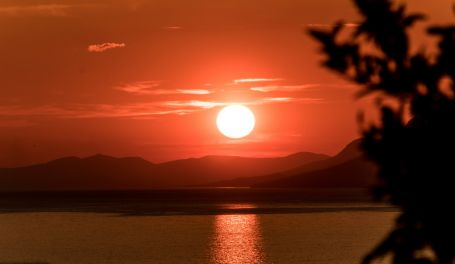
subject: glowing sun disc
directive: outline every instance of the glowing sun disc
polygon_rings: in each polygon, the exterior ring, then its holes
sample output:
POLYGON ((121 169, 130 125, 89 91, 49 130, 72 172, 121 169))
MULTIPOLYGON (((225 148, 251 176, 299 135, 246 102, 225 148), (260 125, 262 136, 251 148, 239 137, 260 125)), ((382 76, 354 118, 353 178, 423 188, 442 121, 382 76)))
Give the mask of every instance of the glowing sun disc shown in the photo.
POLYGON ((224 107, 218 114, 216 122, 218 128, 221 133, 226 137, 235 139, 242 138, 250 134, 254 128, 255 124, 255 118, 253 112, 247 107, 239 104, 235 104, 224 107))

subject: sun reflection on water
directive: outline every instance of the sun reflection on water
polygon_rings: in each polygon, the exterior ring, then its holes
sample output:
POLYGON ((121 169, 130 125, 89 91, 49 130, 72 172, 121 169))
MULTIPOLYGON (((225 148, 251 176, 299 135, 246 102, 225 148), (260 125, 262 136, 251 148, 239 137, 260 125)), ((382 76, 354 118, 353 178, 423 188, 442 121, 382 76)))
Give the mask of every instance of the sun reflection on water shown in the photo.
POLYGON ((215 216, 214 231, 214 235, 211 250, 211 263, 216 264, 242 264, 246 263, 257 264, 263 263, 263 255, 261 245, 261 239, 259 221, 258 216, 253 214, 233 214, 229 215, 219 215, 215 216))

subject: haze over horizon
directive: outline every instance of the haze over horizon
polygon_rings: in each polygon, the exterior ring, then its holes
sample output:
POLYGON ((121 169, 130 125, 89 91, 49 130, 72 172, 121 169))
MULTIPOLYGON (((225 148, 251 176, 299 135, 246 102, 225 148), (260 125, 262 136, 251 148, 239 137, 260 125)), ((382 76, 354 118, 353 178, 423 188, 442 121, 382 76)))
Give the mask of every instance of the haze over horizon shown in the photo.
MULTIPOLYGON (((109 0, 97 1, 65 0, 15 1, 9 0, 0 2, 0 116, 0 167, 12 167, 43 162, 66 156, 79 156, 84 157, 98 153, 120 157, 139 156, 154 162, 158 162, 209 155, 230 155, 250 157, 275 157, 305 151, 334 155, 348 143, 358 137, 355 115, 357 106, 354 102, 355 87, 347 83, 320 67, 317 46, 302 30, 307 27, 325 27, 342 17, 350 27, 355 27, 356 13, 350 1, 325 0, 316 2, 274 1, 173 1, 109 0), (256 127, 248 137, 236 140, 229 139, 220 134, 215 125, 216 114, 221 107, 233 102, 246 104, 256 115, 256 127)), ((433 22, 444 23, 452 19, 451 2, 440 0, 427 7, 425 1, 408 1, 410 10, 426 10, 433 22)))

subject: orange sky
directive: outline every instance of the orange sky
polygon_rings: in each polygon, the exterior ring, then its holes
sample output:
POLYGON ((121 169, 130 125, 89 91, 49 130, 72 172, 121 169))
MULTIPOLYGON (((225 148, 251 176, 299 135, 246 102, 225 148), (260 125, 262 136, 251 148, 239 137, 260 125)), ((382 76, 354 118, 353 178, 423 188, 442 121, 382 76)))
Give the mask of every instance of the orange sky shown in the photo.
MULTIPOLYGON (((320 67, 316 43, 301 32, 303 28, 309 26, 323 27, 341 18, 348 22, 356 22, 356 13, 350 1, 332 0, 309 1, 227 0, 215 1, 195 0, 191 1, 161 0, 157 1, 125 0, 98 1, 78 0, 1 0, 0 6, 0 166, 14 166, 44 161, 68 155, 83 156, 100 153, 118 156, 140 156, 156 162, 172 159, 208 155, 277 156, 299 151, 311 151, 333 154, 358 135, 355 120, 356 107, 353 97, 355 87, 320 67), (245 139, 231 140, 224 137, 216 130, 215 117, 221 106, 231 102, 245 103, 256 113, 257 125, 252 134, 245 139)), ((452 21, 451 0, 434 1, 416 0, 410 1, 412 10, 425 10, 435 22, 452 21)))

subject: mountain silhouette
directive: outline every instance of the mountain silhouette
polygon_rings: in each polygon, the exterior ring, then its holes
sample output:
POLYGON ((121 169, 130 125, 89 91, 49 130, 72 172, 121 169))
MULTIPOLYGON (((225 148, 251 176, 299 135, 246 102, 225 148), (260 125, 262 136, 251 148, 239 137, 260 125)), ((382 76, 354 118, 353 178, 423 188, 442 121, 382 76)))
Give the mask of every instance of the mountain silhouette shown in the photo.
POLYGON ((246 177, 225 181, 217 182, 210 185, 214 186, 253 187, 281 187, 314 188, 367 188, 372 186, 376 181, 376 168, 374 164, 368 161, 364 158, 360 149, 360 140, 354 140, 335 156, 327 159, 305 164, 292 169, 266 175, 253 177, 246 177))
POLYGON ((40 164, 16 168, 6 168, 0 169, 0 191, 62 190, 115 190, 142 189, 196 186, 204 185, 210 182, 227 180, 239 177, 256 176, 278 172, 306 164, 327 159, 327 155, 305 152, 301 152, 284 157, 272 158, 251 158, 232 156, 208 156, 200 158, 185 159, 155 164, 138 157, 117 158, 99 154, 85 158, 73 157, 67 157, 40 164))

